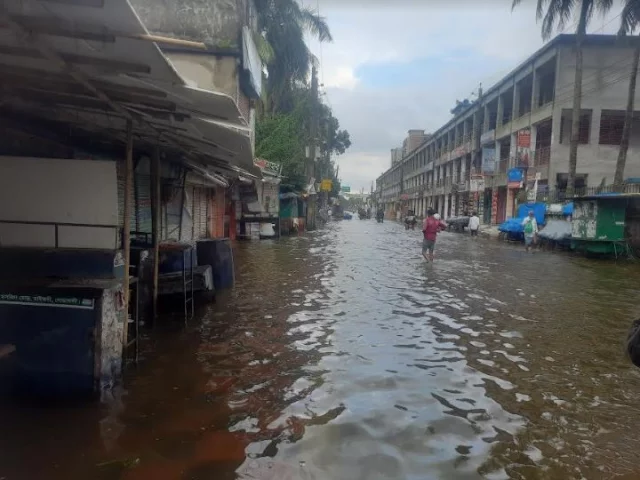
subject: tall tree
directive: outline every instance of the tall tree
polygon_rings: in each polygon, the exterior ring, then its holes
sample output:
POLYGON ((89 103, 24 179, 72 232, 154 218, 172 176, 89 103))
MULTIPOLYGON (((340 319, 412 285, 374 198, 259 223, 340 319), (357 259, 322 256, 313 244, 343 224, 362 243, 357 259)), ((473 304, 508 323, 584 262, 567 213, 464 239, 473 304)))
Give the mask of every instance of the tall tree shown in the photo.
MULTIPOLYGON (((640 59, 640 43, 637 38, 634 38, 632 43, 634 44, 633 57, 629 79, 628 96, 624 123, 614 177, 614 190, 620 192, 623 190, 624 173, 625 169, 630 137, 633 121, 637 75, 640 59)), ((621 26, 619 31, 619 35, 625 37, 635 32, 639 25, 640 19, 640 0, 625 0, 621 16, 621 26)))
MULTIPOLYGON (((612 6, 614 0, 537 0, 536 17, 538 21, 542 20, 541 32, 544 40, 548 40, 556 29, 562 31, 573 18, 577 16, 576 41, 576 59, 571 129, 567 194, 570 195, 574 193, 577 162, 577 157, 581 111, 582 84, 583 72, 583 45, 587 27, 595 11, 604 15, 612 6)), ((512 9, 518 6, 523 0, 513 0, 512 9)))
POLYGON ((258 47, 267 66, 268 74, 266 84, 265 113, 272 113, 282 111, 291 111, 294 107, 293 94, 296 86, 306 85, 311 64, 316 60, 305 43, 305 33, 309 33, 322 42, 333 40, 326 20, 311 9, 301 7, 297 0, 254 0, 258 14, 258 26, 262 39, 258 47))

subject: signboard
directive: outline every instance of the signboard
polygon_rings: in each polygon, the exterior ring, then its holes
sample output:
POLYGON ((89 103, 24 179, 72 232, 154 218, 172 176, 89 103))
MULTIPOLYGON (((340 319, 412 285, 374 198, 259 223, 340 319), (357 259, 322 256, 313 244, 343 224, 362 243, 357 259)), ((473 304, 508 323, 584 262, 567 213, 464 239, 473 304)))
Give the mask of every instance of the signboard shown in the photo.
POLYGON ((341 192, 346 193, 350 193, 351 189, 350 190, 350 186, 343 185, 342 187, 341 185, 341 192))
POLYGON ((481 135, 480 140, 481 144, 489 143, 495 141, 495 130, 491 130, 481 135))
POLYGON ((75 297, 56 297, 48 295, 32 295, 28 294, 24 295, 20 294, 20 295, 8 293, 0 293, 0 304, 8 304, 34 306, 40 306, 66 308, 72 308, 92 310, 94 307, 95 300, 75 297))
POLYGON ((497 189, 493 189, 492 193, 491 206, 491 221, 495 223, 497 223, 498 201, 498 194, 497 189))
POLYGON ((256 46, 253 40, 253 36, 250 29, 246 26, 242 30, 243 56, 243 68, 248 74, 248 87, 250 88, 252 95, 247 95, 255 98, 260 98, 262 90, 262 72, 263 66, 256 46))
POLYGON ((529 128, 519 130, 517 136, 517 146, 520 148, 530 148, 531 140, 531 133, 529 128))
POLYGON ((254 165, 264 172, 276 176, 280 175, 282 166, 278 163, 272 162, 264 159, 258 158, 254 158, 254 165))
POLYGON ((464 144, 454 149, 451 153, 451 158, 456 158, 464 155, 469 152, 468 151, 468 146, 464 144))
POLYGON ((330 179, 324 179, 321 181, 320 190, 322 192, 330 192, 332 189, 332 180, 330 179))
POLYGON ((512 168, 508 170, 507 174, 507 178, 508 182, 517 182, 519 183, 523 181, 523 170, 520 168, 512 168))
POLYGON ((521 184, 524 179, 524 174, 523 169, 519 168, 510 168, 507 173, 507 180, 509 188, 520 188, 521 184))
POLYGON ((493 174, 495 170, 495 163, 496 151, 495 147, 482 147, 482 169, 483 173, 488 174, 493 174))
POLYGON ((473 192, 478 192, 483 191, 485 187, 484 184, 484 178, 482 177, 472 177, 470 181, 470 191, 473 192))
POLYGON ((516 156, 515 163, 516 165, 525 167, 529 165, 529 162, 531 154, 531 133, 529 128, 528 128, 518 131, 517 138, 516 156))

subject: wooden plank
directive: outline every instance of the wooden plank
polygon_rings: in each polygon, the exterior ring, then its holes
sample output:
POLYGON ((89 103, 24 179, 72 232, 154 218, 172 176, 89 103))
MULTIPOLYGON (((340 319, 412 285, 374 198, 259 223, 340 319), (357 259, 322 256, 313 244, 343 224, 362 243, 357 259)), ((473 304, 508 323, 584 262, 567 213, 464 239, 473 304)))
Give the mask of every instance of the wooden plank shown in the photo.
POLYGON ((132 121, 128 119, 126 135, 127 136, 125 157, 124 161, 125 173, 123 221, 123 247, 125 260, 123 289, 124 287, 124 295, 125 323, 123 333, 123 346, 127 346, 128 334, 128 325, 129 291, 130 250, 131 212, 131 195, 133 175, 133 130, 132 121))

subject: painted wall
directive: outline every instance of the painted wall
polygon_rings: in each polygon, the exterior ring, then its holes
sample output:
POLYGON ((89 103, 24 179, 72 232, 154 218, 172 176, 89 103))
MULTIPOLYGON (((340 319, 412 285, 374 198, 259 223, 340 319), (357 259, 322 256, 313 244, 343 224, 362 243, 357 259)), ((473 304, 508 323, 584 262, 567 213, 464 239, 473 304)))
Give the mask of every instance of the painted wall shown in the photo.
MULTIPOLYGON (((614 145, 599 145, 601 110, 611 110, 624 111, 626 107, 632 49, 619 46, 614 47, 591 47, 584 49, 582 93, 581 110, 591 110, 591 122, 589 144, 580 145, 578 149, 577 174, 588 174, 588 186, 593 187, 598 186, 605 178, 605 183, 612 184, 619 148, 614 145)), ((554 187, 557 173, 568 173, 569 141, 571 122, 570 118, 573 100, 573 89, 575 70, 575 53, 571 47, 564 47, 559 50, 558 72, 556 80, 556 93, 553 112, 553 131, 549 180, 550 186, 554 187), (560 138, 560 126, 563 122, 563 139, 560 138)), ((630 141, 624 177, 640 177, 640 125, 636 121, 630 141)), ((640 109, 640 89, 636 89, 635 108, 640 109)))
MULTIPOLYGON (((13 157, 0 157, 0 220, 7 221, 68 223, 118 226, 118 204, 116 170, 116 161, 77 160, 13 157)), ((51 225, 23 225, 16 223, 0 223, 0 246, 55 247, 55 227, 51 225)), ((117 228, 106 228, 65 226, 58 229, 59 247, 116 249, 117 228)))

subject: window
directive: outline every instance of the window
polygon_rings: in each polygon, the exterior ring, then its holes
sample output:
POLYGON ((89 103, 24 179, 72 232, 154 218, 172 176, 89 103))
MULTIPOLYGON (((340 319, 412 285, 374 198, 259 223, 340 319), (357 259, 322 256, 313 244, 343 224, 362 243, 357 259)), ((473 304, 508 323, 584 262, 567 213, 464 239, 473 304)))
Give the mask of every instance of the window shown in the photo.
POLYGON ((625 112, 621 111, 602 111, 600 125, 599 145, 620 145, 622 137, 622 133, 624 125, 624 120, 625 112))
MULTIPOLYGON (((579 144, 589 144, 592 111, 589 111, 582 114, 580 118, 578 141, 579 144)), ((572 119, 570 110, 563 112, 562 121, 560 127, 560 136, 562 144, 570 144, 571 127, 572 119)))

